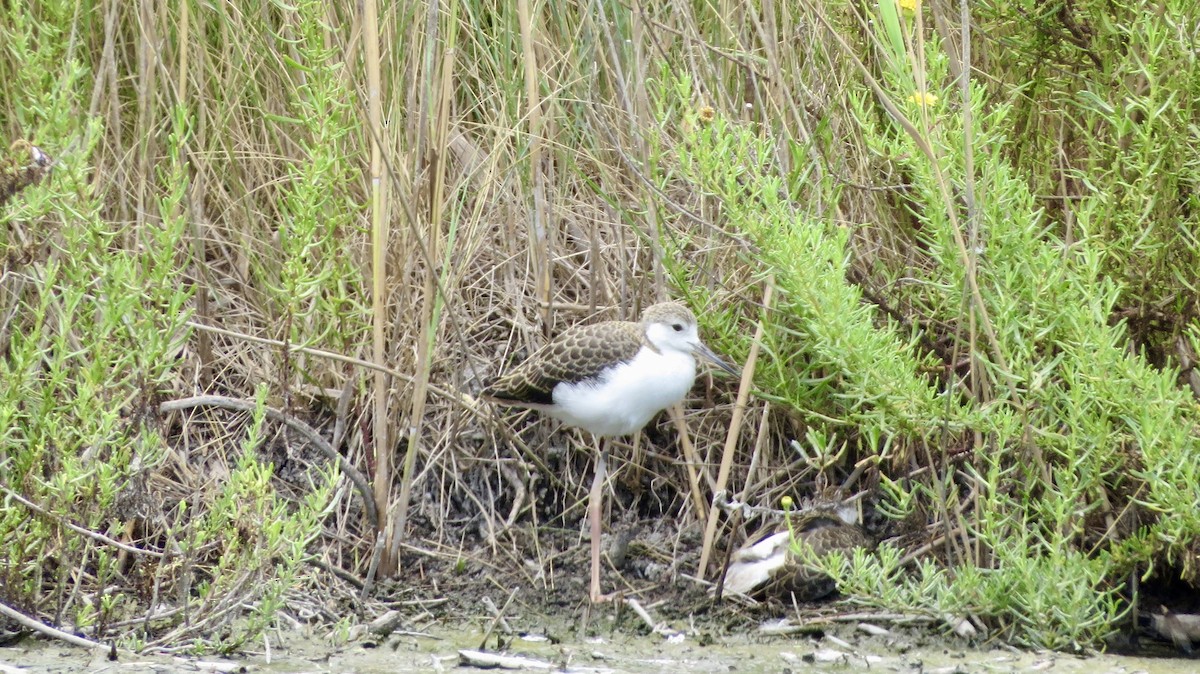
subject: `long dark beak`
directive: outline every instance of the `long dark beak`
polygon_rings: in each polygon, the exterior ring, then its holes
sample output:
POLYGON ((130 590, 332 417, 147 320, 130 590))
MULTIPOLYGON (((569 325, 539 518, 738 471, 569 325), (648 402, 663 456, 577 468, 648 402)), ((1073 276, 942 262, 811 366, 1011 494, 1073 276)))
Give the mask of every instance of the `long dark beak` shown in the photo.
POLYGON ((738 378, 741 374, 740 370, 727 363, 715 354, 711 349, 701 342, 696 342, 693 346, 695 353, 699 354, 721 369, 738 378))

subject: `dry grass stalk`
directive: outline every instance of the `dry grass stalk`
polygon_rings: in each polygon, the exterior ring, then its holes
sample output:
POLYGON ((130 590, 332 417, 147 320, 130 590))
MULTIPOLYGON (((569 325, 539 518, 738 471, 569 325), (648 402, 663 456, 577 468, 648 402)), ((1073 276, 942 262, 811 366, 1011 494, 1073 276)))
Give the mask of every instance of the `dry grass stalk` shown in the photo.
MULTIPOLYGON (((759 320, 754 337, 743 371, 733 412, 721 457, 720 466, 714 491, 714 496, 725 492, 742 428, 742 423, 754 377, 754 373, 764 334, 764 322, 759 320)), ((696 575, 701 578, 706 578, 707 565, 712 551, 719 517, 716 509, 708 511, 710 515, 706 524, 700 559, 696 575)), ((775 288, 773 278, 768 278, 765 284, 762 303, 765 311, 770 311, 775 288)))
MULTIPOLYGON (((383 86, 379 39, 380 19, 376 0, 364 0, 363 33, 364 63, 367 79, 367 106, 370 153, 369 180, 371 239, 370 243, 371 259, 370 273, 371 291, 372 362, 378 366, 372 379, 373 427, 375 469, 373 474, 374 510, 384 516, 376 521, 376 536, 382 537, 387 529, 392 480, 391 461, 391 426, 388 422, 388 378, 385 373, 387 361, 385 334, 388 317, 386 302, 388 270, 386 253, 391 240, 388 180, 384 174, 383 147, 387 140, 382 118, 383 86)), ((392 568, 390 558, 385 568, 392 568)))

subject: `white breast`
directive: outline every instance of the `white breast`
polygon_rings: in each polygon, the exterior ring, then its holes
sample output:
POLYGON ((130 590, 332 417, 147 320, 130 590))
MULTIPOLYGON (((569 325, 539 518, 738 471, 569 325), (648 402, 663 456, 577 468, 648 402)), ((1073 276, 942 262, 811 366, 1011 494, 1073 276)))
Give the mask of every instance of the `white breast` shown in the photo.
POLYGON ((607 369, 596 379, 574 384, 560 383, 553 390, 554 407, 549 413, 565 422, 600 436, 617 436, 631 434, 642 428, 660 411, 683 400, 693 385, 696 373, 696 361, 690 354, 673 351, 655 352, 644 347, 633 360, 607 369))

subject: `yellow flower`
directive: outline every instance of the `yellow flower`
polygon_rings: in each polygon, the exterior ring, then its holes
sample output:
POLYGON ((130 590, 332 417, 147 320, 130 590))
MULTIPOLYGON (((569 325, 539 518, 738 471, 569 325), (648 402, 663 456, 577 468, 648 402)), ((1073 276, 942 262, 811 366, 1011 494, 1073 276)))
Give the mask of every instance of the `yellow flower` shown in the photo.
POLYGON ((788 495, 786 495, 781 498, 781 505, 784 510, 790 510, 794 504, 792 497, 788 495))
POLYGON ((710 106, 704 106, 698 109, 698 118, 701 124, 705 124, 710 123, 715 117, 715 110, 710 106))
POLYGON ((937 103, 938 97, 933 94, 925 92, 918 92, 909 96, 907 100, 911 103, 916 103, 925 106, 931 106, 937 103))
POLYGON ((910 14, 915 14, 919 9, 919 4, 920 0, 898 0, 898 7, 904 12, 910 14))

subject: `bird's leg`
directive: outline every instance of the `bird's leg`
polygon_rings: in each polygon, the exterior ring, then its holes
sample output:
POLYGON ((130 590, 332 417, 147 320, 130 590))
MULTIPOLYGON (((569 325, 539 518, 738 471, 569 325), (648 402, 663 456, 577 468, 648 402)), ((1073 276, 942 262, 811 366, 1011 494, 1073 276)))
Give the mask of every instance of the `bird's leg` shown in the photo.
POLYGON ((589 513, 591 529, 591 580, 589 596, 593 603, 598 603, 610 600, 612 595, 603 595, 600 588, 602 515, 603 485, 607 475, 606 460, 606 448, 602 440, 598 440, 594 477, 589 496, 589 513))

